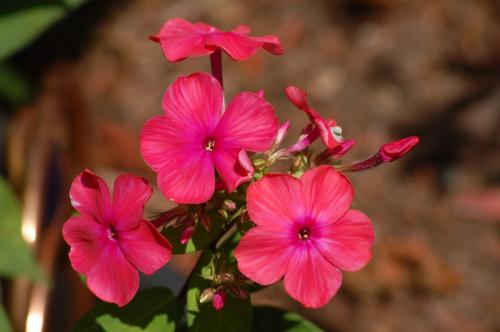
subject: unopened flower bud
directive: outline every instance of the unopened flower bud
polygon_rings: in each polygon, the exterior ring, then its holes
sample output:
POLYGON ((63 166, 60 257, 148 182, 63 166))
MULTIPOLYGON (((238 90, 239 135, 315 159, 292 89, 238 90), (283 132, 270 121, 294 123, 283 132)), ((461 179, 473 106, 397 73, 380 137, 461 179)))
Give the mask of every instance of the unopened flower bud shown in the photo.
POLYGON ((203 291, 200 296, 199 301, 201 303, 206 303, 212 300, 213 297, 216 292, 217 291, 213 288, 208 288, 204 290, 203 291))
POLYGON ((290 121, 286 121, 279 127, 277 135, 272 149, 273 150, 279 146, 285 137, 288 131, 290 125, 290 121))
POLYGON ((214 282, 218 284, 220 284, 232 282, 235 280, 234 276, 232 273, 224 272, 226 273, 221 273, 216 275, 214 279, 214 282))
POLYGON ((309 107, 307 99, 307 93, 303 91, 299 88, 294 86, 289 86, 285 89, 285 93, 289 100, 298 108, 304 110, 309 109, 309 107))
POLYGON ((225 292, 221 289, 219 289, 213 294, 212 301, 212 305, 215 310, 221 310, 225 304, 226 296, 225 292))
POLYGON ((411 136, 399 140, 384 144, 379 150, 379 155, 383 162, 391 162, 398 159, 402 157, 410 151, 419 141, 419 137, 415 136, 411 136))
POLYGON ((230 286, 229 289, 233 294, 241 299, 245 299, 248 297, 248 293, 243 289, 240 287, 236 285, 237 286, 230 286))
POLYGON ((185 244, 189 241, 191 237, 195 230, 195 226, 193 225, 189 225, 182 230, 180 237, 180 243, 184 245, 185 244))
POLYGON ((236 209, 236 203, 231 200, 227 199, 223 201, 223 206, 226 211, 232 211, 236 209))
POLYGON ((339 159, 340 158, 344 155, 354 146, 355 142, 354 140, 345 140, 337 146, 331 149, 327 149, 325 150, 321 153, 316 156, 315 161, 316 164, 323 164, 327 163, 331 160, 339 159))
POLYGON ((266 161, 262 159, 255 159, 254 161, 253 159, 253 164, 256 168, 260 168, 262 166, 266 164, 266 161))

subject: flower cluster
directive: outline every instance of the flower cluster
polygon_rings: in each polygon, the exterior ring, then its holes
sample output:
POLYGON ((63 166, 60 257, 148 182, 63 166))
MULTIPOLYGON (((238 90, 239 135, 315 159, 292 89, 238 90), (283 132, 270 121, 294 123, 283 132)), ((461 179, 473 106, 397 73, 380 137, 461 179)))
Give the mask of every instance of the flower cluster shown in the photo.
POLYGON ((288 121, 280 125, 272 105, 265 99, 263 91, 238 93, 226 106, 222 81, 222 50, 234 61, 247 60, 261 48, 275 55, 283 55, 283 47, 276 36, 249 37, 250 28, 242 26, 226 32, 203 23, 193 24, 181 19, 172 19, 164 24, 159 33, 149 38, 159 43, 167 60, 175 62, 192 57, 210 55, 212 74, 196 73, 178 78, 167 88, 163 98, 163 114, 154 117, 145 124, 140 135, 140 149, 143 159, 157 175, 157 184, 165 198, 178 204, 175 208, 164 212, 149 221, 144 218, 144 206, 152 192, 152 187, 142 178, 131 175, 120 175, 115 179, 112 196, 103 180, 88 170, 77 176, 72 185, 70 195, 72 205, 80 213, 65 222, 62 236, 71 247, 69 257, 74 270, 86 276, 87 287, 100 299, 122 306, 130 301, 138 289, 138 270, 149 275, 168 263, 176 245, 186 245, 198 232, 206 234, 216 233, 206 245, 196 249, 209 251, 214 257, 214 275, 210 277, 212 287, 200 290, 200 303, 211 302, 215 310, 222 310, 227 296, 247 299, 251 284, 270 285, 283 279, 286 292, 306 307, 318 308, 326 304, 342 285, 342 271, 358 271, 370 261, 374 234, 372 223, 364 213, 350 208, 355 192, 345 173, 365 170, 398 159, 410 151, 419 141, 418 137, 409 137, 385 144, 373 155, 363 160, 345 164, 340 160, 353 146, 356 141, 343 139, 341 128, 334 119, 324 118, 310 106, 306 92, 295 86, 285 88, 285 94, 295 107, 305 113, 310 122, 293 145, 281 147, 290 125, 288 121), (230 237, 237 245, 228 251, 229 258, 218 264, 223 244, 230 237), (279 174, 273 171, 276 161, 288 164, 288 171, 279 174), (310 145, 319 139, 323 150, 315 154, 310 145), (171 236, 177 228, 181 236, 171 236))

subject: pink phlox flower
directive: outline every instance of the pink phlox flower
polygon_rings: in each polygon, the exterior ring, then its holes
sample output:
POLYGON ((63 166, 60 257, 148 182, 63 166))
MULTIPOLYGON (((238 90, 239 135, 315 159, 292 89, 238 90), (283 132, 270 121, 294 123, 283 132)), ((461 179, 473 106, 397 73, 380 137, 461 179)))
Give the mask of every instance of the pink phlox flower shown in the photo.
POLYGON ((152 193, 152 188, 143 178, 126 174, 118 176, 115 181, 113 191, 113 197, 111 197, 107 186, 102 179, 89 171, 85 170, 73 180, 70 192, 71 204, 80 214, 67 220, 63 227, 63 237, 70 247, 69 257, 73 268, 81 274, 85 275, 88 288, 98 297, 104 301, 115 303, 120 306, 127 304, 133 297, 138 290, 139 282, 138 270, 146 274, 151 274, 166 264, 172 255, 172 248, 170 244, 149 221, 143 219, 144 206, 152 193))
POLYGON ((154 117, 146 123, 141 133, 140 144, 141 153, 145 161, 158 175, 158 184, 165 197, 178 203, 197 204, 209 201, 215 189, 215 179, 214 166, 229 192, 251 178, 253 168, 246 152, 263 152, 271 147, 276 137, 279 123, 270 104, 255 93, 245 92, 237 94, 224 111, 222 89, 216 78, 204 73, 199 73, 178 78, 167 90, 163 98, 164 115, 154 117))
POLYGON ((371 258, 371 250, 374 234, 371 222, 367 216, 358 211, 349 209, 353 198, 352 186, 345 176, 329 166, 320 166, 304 173, 300 179, 285 174, 270 174, 249 185, 247 193, 247 206, 250 217, 256 226, 245 233, 235 251, 239 270, 250 279, 262 285, 270 285, 284 278, 284 286, 287 293, 306 307, 318 308, 324 305, 334 296, 341 284, 341 270, 354 271, 364 267, 371 258))
POLYGON ((331 149, 338 145, 342 140, 342 133, 340 128, 334 119, 325 119, 317 112, 309 106, 307 99, 307 93, 295 86, 289 86, 285 89, 285 93, 289 100, 299 109, 305 112, 308 116, 310 120, 315 126, 311 136, 316 139, 318 134, 326 146, 331 149))
POLYGON ((191 23, 179 18, 175 18, 166 22, 162 27, 159 33, 150 37, 151 40, 160 43, 165 56, 170 61, 180 61, 189 57, 208 55, 219 49, 225 51, 233 60, 240 61, 247 59, 252 56, 261 48, 275 55, 281 55, 284 51, 279 39, 275 36, 252 37, 247 35, 251 32, 249 27, 241 25, 231 31, 225 32, 204 23, 191 23))

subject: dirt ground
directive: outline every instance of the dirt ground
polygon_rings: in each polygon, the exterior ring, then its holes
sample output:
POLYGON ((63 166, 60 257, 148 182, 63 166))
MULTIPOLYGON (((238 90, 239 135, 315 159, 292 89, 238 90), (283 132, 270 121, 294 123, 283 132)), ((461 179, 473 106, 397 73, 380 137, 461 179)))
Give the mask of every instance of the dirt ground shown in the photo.
MULTIPOLYGON (((287 85, 296 85, 308 91, 313 107, 321 113, 337 119, 346 138, 356 138, 356 145, 346 162, 369 156, 383 143, 407 135, 420 135, 421 143, 413 153, 399 162, 350 176, 356 189, 356 207, 372 217, 376 230, 374 257, 368 267, 359 272, 344 274, 344 285, 330 304, 319 310, 305 310, 289 299, 279 285, 256 294, 253 302, 275 304, 298 310, 325 329, 331 331, 500 331, 500 222, 500 2, 492 0, 447 0, 431 1, 405 0, 307 1, 303 0, 247 1, 191 1, 138 0, 112 5, 91 35, 85 51, 75 63, 91 118, 87 138, 91 151, 91 168, 110 172, 131 171, 153 180, 154 176, 141 159, 138 149, 138 136, 144 121, 161 112, 161 97, 166 87, 178 76, 209 69, 208 58, 190 59, 173 65, 165 60, 158 45, 148 41, 147 36, 158 31, 164 21, 174 17, 206 22, 228 30, 242 23, 252 27, 255 35, 274 34, 281 38, 286 53, 279 57, 262 52, 248 62, 236 63, 224 58, 224 73, 226 101, 239 91, 264 89, 268 100, 274 105, 280 119, 293 121, 287 142, 292 142, 306 123, 306 117, 289 103, 282 92, 287 85)), ((173 269, 184 274, 193 258, 175 259, 173 269)), ((165 210, 165 201, 157 194, 149 211, 165 210)))

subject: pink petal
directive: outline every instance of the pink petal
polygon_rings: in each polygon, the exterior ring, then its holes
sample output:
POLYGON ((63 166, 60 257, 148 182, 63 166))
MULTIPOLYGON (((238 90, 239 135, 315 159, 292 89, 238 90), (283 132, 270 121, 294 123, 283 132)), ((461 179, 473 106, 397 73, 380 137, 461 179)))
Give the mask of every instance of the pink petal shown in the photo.
POLYGON ((70 247, 69 258, 73 269, 80 273, 85 274, 93 268, 95 262, 101 254, 102 245, 107 239, 107 227, 103 225, 99 224, 88 216, 80 215, 82 216, 74 216, 68 219, 63 226, 63 237, 64 239, 70 247))
POLYGON ((112 204, 113 208, 113 218, 116 230, 120 231, 127 230, 137 227, 142 220, 144 211, 144 206, 151 196, 153 189, 146 180, 141 177, 128 174, 122 174, 115 179, 113 191, 113 200, 112 204))
POLYGON ((222 117, 218 125, 215 133, 216 143, 220 142, 221 148, 242 148, 248 151, 257 152, 265 151, 271 147, 275 139, 279 127, 279 123, 274 113, 273 107, 257 94, 248 92, 237 94, 227 108, 222 117))
POLYGON ((335 147, 339 145, 340 142, 336 140, 332 132, 331 128, 336 125, 336 121, 334 120, 328 120, 321 118, 318 114, 317 118, 314 119, 314 123, 315 123, 320 132, 320 136, 324 144, 330 149, 335 147))
POLYGON ((283 52, 283 48, 278 38, 274 36, 256 37, 251 37, 236 32, 220 32, 212 34, 207 38, 206 43, 207 47, 213 49, 221 48, 228 54, 230 58, 236 61, 242 61, 247 59, 254 55, 261 47, 272 53, 280 56, 283 52))
POLYGON ((152 40, 160 43, 165 56, 170 61, 179 61, 191 56, 197 56, 208 55, 214 51, 205 47, 206 41, 209 34, 217 29, 203 23, 199 23, 193 24, 182 19, 176 18, 166 22, 163 26, 158 34, 150 37, 152 40))
POLYGON ((368 263, 371 257, 372 244, 374 240, 374 232, 372 224, 368 217, 359 211, 353 210, 349 210, 339 221, 320 229, 321 236, 315 244, 318 249, 325 258, 340 269, 348 271, 355 271, 360 269, 368 263))
POLYGON ((158 174, 158 184, 163 194, 167 199, 172 200, 179 204, 200 204, 209 200, 214 192, 215 186, 215 181, 214 166, 209 152, 205 151, 179 151, 177 155, 173 155, 166 162, 158 174))
POLYGON ((65 240, 70 246, 69 258, 72 266, 76 271, 87 276, 87 283, 88 287, 96 296, 105 301, 115 303, 122 306, 129 302, 136 292, 138 288, 138 273, 123 255, 116 241, 108 238, 108 230, 106 226, 101 225, 86 217, 80 216, 76 216, 69 219, 63 226, 63 236, 65 240))
POLYGON ((311 215, 318 223, 325 224, 329 224, 335 222, 347 212, 353 200, 353 190, 349 181, 342 173, 338 172, 329 166, 321 166, 312 169, 304 173, 300 179, 304 189, 304 198, 307 208, 311 215))
POLYGON ((156 116, 149 120, 143 127, 140 138, 140 147, 141 153, 146 163, 156 172, 160 171, 166 164, 176 163, 180 155, 184 155, 190 151, 194 153, 203 152, 203 145, 202 138, 197 136, 186 128, 180 126, 166 116, 156 116))
POLYGON ((151 223, 147 221, 142 221, 136 229, 131 230, 118 233, 117 240, 120 247, 128 261, 136 268, 142 272, 149 275, 153 273, 165 265, 169 260, 172 254, 172 247, 169 242, 165 239, 151 223))
POLYGON ((91 216, 95 220, 101 223, 108 223, 110 217, 111 207, 109 190, 105 182, 99 177, 87 169, 75 178, 71 186, 70 193, 71 204, 77 211, 83 215, 91 216))
POLYGON ((302 186, 299 180, 289 175, 279 174, 268 174, 258 181, 251 184, 247 191, 247 207, 250 217, 255 224, 274 230, 278 232, 282 232, 293 227, 294 222, 301 219, 306 215, 305 207, 303 203, 302 186))
POLYGON ((246 153, 244 150, 235 148, 218 150, 217 147, 213 152, 213 161, 215 166, 225 185, 225 189, 229 192, 233 191, 241 184, 250 181, 254 171, 253 166, 246 153))
POLYGON ((341 284, 342 278, 340 271, 322 256, 314 247, 310 241, 302 241, 302 243, 298 243, 291 257, 286 270, 284 278, 284 286, 287 293, 293 298, 301 303, 306 307, 313 308, 318 308, 325 305, 335 295, 341 284))
POLYGON ((222 114, 223 96, 221 85, 213 76, 203 73, 197 73, 189 76, 179 77, 172 83, 164 94, 162 104, 166 116, 179 127, 185 130, 184 134, 189 137, 188 141, 193 142, 192 137, 197 137, 202 141, 213 133, 217 125, 222 114))
POLYGON ((293 248, 290 244, 289 238, 281 233, 271 231, 265 227, 255 227, 244 234, 235 250, 235 254, 238 264, 238 269, 246 276, 250 279, 262 285, 269 285, 276 282, 281 279, 284 274, 291 256, 289 255, 293 252, 293 248))
POLYGON ((126 305, 134 296, 138 290, 139 282, 138 272, 128 261, 124 256, 120 248, 115 240, 110 240, 105 246, 101 248, 101 253, 94 262, 94 266, 92 270, 87 273, 87 286, 95 295, 104 301, 115 303, 120 307, 126 305))

